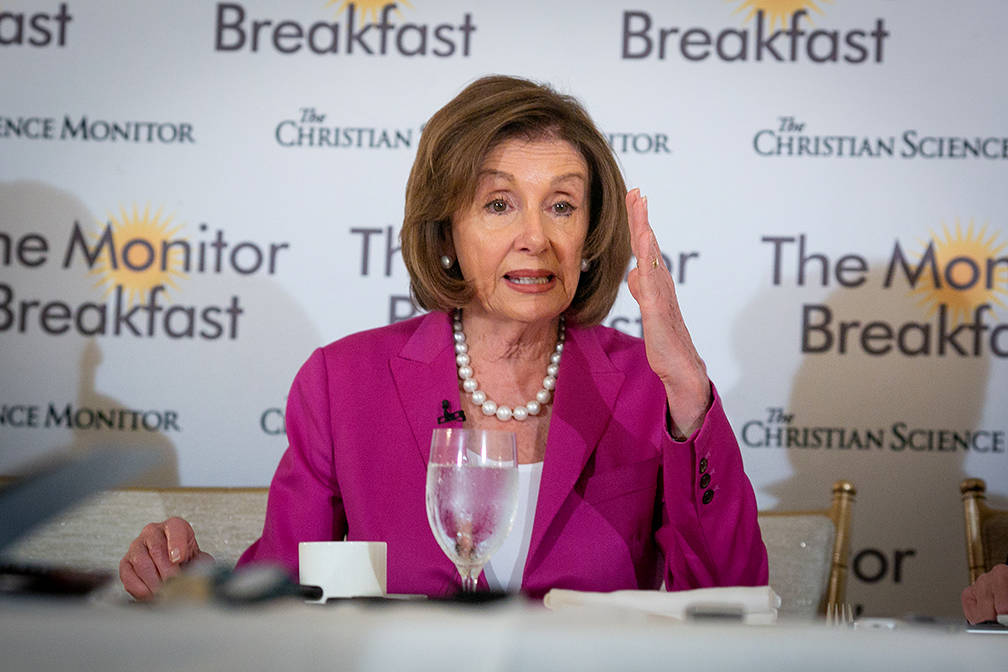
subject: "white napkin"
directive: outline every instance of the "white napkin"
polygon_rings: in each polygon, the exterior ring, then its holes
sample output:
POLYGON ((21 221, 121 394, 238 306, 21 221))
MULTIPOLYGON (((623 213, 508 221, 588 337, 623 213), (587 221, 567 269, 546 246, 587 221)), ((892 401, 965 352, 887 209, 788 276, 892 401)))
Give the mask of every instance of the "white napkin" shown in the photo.
POLYGON ((624 590, 605 593, 558 589, 552 589, 544 596, 544 603, 547 608, 554 610, 576 607, 634 612, 651 616, 660 616, 677 620, 686 620, 690 612, 708 615, 722 613, 741 613, 744 622, 750 624, 766 624, 775 622, 780 601, 779 596, 768 586, 752 587, 729 587, 709 588, 672 592, 649 590, 624 590))

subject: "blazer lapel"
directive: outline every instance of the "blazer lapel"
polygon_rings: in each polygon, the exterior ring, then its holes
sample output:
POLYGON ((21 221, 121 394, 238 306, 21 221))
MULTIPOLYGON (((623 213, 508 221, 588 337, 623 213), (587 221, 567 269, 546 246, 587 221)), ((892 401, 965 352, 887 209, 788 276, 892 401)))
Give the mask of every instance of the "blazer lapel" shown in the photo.
POLYGON ((572 492, 583 470, 610 421, 625 374, 614 366, 601 346, 594 330, 568 327, 555 393, 544 461, 543 473, 525 570, 526 576, 535 562, 535 556, 547 538, 547 533, 564 502, 572 492))
POLYGON ((444 413, 443 402, 447 399, 451 410, 458 411, 459 391, 456 374, 455 354, 449 317, 442 312, 432 312, 423 318, 418 328, 397 355, 391 358, 390 367, 401 406, 408 420, 417 449, 417 454, 425 471, 428 462, 432 429, 439 426, 454 427, 462 426, 459 421, 439 425, 438 420, 444 413))

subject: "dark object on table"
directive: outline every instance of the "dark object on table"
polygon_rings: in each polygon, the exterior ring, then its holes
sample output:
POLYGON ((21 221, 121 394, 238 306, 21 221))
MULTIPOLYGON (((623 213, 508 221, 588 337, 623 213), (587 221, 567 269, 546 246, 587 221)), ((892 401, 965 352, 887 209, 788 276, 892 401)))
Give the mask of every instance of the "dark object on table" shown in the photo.
POLYGON ((468 592, 460 591, 453 595, 441 598, 433 598, 433 601, 448 602, 460 604, 483 604, 501 601, 517 597, 515 594, 504 591, 490 590, 484 591, 468 592))
MULTIPOLYGON (((105 489, 137 477, 157 465, 160 459, 153 451, 132 448, 97 448, 84 454, 54 456, 0 489, 0 559, 7 547, 42 523, 89 496, 105 489)), ((0 593, 10 593, 79 596, 87 594, 113 578, 114 572, 91 571, 59 566, 34 566, 0 561, 0 593)))
POLYGON ((160 457, 152 451, 133 448, 106 448, 92 450, 80 455, 64 455, 53 457, 0 490, 0 552, 10 544, 46 520, 91 495, 134 478, 155 467, 160 457))
POLYGON ((112 572, 80 570, 70 568, 42 567, 27 565, 0 565, 0 593, 72 596, 84 596, 115 578, 112 572))

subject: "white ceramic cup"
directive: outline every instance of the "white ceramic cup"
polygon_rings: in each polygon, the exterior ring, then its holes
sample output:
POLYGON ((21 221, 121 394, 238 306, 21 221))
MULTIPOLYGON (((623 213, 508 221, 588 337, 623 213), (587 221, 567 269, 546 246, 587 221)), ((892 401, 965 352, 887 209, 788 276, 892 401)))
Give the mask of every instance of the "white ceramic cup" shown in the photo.
POLYGON ((323 602, 334 597, 385 596, 387 585, 386 565, 387 561, 387 546, 385 542, 330 541, 326 542, 299 542, 299 580, 301 584, 322 587, 323 595, 317 602, 323 602))

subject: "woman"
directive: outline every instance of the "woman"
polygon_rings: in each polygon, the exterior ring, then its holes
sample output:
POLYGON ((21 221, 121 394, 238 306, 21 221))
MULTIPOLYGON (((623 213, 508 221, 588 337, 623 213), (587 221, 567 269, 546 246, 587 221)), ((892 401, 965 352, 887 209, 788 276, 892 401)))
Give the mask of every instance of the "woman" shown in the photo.
MULTIPOLYGON (((314 352, 294 379, 287 407, 288 448, 272 481, 263 535, 238 562, 278 561, 296 574, 298 541, 343 539, 388 542, 388 592, 442 595, 457 592, 461 578, 428 529, 424 503, 426 468, 431 430, 449 417, 448 425, 514 430, 528 493, 521 504, 531 523, 508 559, 487 571, 499 586, 540 596, 553 587, 600 591, 763 584, 767 582, 767 561, 756 518, 755 501, 733 433, 680 315, 673 283, 648 222, 646 197, 626 189, 609 146, 576 100, 528 81, 495 75, 475 81, 433 116, 424 130, 407 186, 402 250, 415 300, 428 315, 347 337, 314 352), (598 325, 612 307, 632 250, 638 262, 626 278, 641 311, 644 341, 598 325)), ((187 522, 175 519, 145 528, 119 567, 124 586, 135 596, 147 597, 184 562, 203 555, 187 522)))

